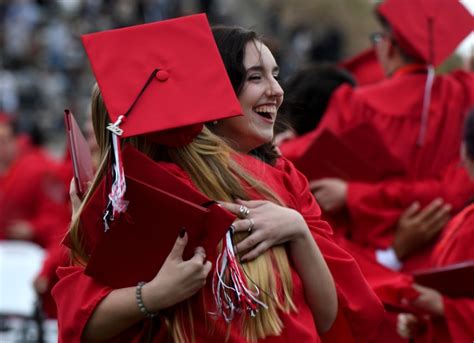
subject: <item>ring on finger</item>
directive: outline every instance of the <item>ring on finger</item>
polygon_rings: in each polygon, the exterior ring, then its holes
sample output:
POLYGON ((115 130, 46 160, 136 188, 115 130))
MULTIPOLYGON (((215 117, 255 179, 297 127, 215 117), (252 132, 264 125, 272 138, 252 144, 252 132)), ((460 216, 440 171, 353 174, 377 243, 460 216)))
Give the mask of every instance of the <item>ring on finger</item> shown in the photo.
POLYGON ((249 208, 243 205, 241 205, 239 209, 238 216, 240 219, 244 219, 248 216, 250 212, 249 208))
POLYGON ((251 218, 249 219, 250 223, 248 229, 247 228, 248 233, 251 233, 255 226, 254 220, 251 218))

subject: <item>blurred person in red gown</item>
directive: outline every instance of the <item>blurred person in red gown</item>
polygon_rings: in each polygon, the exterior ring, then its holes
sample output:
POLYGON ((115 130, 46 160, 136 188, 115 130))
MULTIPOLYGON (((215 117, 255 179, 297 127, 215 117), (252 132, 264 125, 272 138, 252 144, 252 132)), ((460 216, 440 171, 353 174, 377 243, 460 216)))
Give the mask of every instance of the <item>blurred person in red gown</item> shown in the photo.
POLYGON ((58 241, 61 232, 60 228, 67 222, 65 207, 67 200, 64 184, 58 176, 58 165, 48 154, 44 149, 26 136, 16 134, 11 117, 1 114, 0 120, 0 239, 12 239, 32 241, 45 248, 58 241))
MULTIPOLYGON (((61 236, 56 245, 52 244, 48 247, 45 259, 42 268, 40 272, 34 281, 34 287, 36 291, 41 297, 43 310, 49 318, 55 318, 57 313, 55 301, 51 296, 51 291, 58 280, 56 273, 56 269, 61 266, 67 266, 70 262, 69 253, 65 247, 60 243, 63 237, 61 236)), ((75 194, 74 181, 72 179, 73 174, 71 157, 68 149, 65 154, 64 160, 58 166, 58 175, 65 185, 70 184, 69 194, 75 194)), ((87 140, 92 155, 94 168, 96 169, 98 165, 99 155, 99 148, 95 139, 91 117, 90 114, 84 128, 84 135, 87 140)), ((64 234, 67 232, 69 222, 65 222, 63 230, 64 234)), ((70 205, 65 209, 70 218, 70 205)))
MULTIPOLYGON (((416 342, 450 342, 469 343, 474 340, 474 299, 465 297, 457 298, 447 297, 433 289, 416 285, 416 289, 422 294, 410 304, 429 313, 429 320, 417 317, 413 314, 400 314, 398 320, 398 331, 404 337, 416 338, 416 342)), ((470 204, 449 222, 438 243, 434 247, 430 262, 433 267, 442 267, 457 263, 474 260, 474 251, 472 247, 474 240, 474 205, 470 204)), ((461 151, 465 168, 474 180, 474 108, 467 117, 464 133, 464 139, 461 151)))
MULTIPOLYGON (((422 210, 431 213, 439 213, 441 222, 445 221, 450 212, 456 212, 463 208, 474 190, 474 186, 464 169, 459 166, 459 150, 463 123, 467 109, 474 103, 474 76, 472 72, 457 71, 444 75, 434 75, 434 67, 441 63, 464 37, 472 31, 472 17, 460 3, 454 0, 426 2, 425 8, 420 0, 387 0, 376 8, 383 29, 371 36, 380 62, 388 78, 378 83, 356 88, 342 86, 335 93, 318 129, 305 135, 293 159, 299 157, 323 129, 328 129, 339 135, 364 122, 371 122, 382 136, 389 151, 405 165, 406 173, 397 179, 385 179, 374 183, 347 181, 335 178, 327 178, 312 182, 312 189, 323 210, 339 219, 337 223, 333 221, 336 233, 341 237, 348 238, 374 253, 378 261, 395 269, 413 270, 422 266, 428 261, 429 249, 420 249, 408 255, 394 246, 394 232, 399 220, 411 219, 422 210), (410 211, 400 218, 404 211, 413 205, 410 211), (341 214, 346 217, 341 221, 341 214)), ((424 238, 426 244, 436 238, 443 225, 424 238)))

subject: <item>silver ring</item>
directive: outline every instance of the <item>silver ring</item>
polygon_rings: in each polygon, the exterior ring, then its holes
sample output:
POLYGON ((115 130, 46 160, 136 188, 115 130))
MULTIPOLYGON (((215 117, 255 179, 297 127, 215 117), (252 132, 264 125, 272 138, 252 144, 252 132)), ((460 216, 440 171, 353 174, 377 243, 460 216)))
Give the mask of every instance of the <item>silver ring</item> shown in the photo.
POLYGON ((244 219, 249 215, 250 211, 247 206, 241 205, 239 209, 238 216, 240 219, 244 219))
POLYGON ((250 224, 247 230, 249 234, 250 233, 251 233, 255 226, 254 220, 251 218, 249 219, 250 223, 250 224))

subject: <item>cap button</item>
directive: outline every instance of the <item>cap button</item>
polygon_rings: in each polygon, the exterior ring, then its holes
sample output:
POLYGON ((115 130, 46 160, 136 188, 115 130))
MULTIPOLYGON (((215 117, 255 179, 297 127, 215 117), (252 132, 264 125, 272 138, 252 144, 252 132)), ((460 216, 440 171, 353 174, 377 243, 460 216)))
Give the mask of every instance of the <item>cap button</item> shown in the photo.
POLYGON ((156 75, 156 79, 162 82, 167 81, 169 77, 169 73, 165 70, 159 70, 156 75))

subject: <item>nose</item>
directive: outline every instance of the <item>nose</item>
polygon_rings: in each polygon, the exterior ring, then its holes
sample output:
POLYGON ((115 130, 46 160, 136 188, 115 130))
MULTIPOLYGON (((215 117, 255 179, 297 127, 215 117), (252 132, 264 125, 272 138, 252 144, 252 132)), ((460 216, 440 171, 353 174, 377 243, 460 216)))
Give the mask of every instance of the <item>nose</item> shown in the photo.
POLYGON ((278 98, 283 97, 284 93, 284 92, 278 81, 273 77, 269 80, 269 84, 267 90, 267 96, 272 97, 276 97, 278 98))

